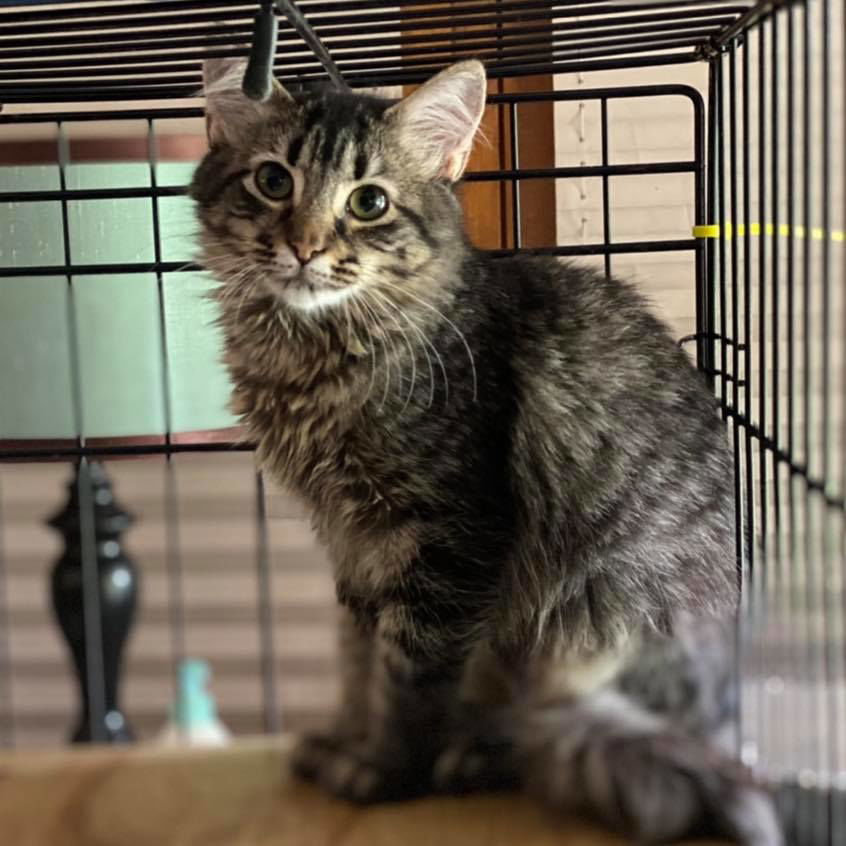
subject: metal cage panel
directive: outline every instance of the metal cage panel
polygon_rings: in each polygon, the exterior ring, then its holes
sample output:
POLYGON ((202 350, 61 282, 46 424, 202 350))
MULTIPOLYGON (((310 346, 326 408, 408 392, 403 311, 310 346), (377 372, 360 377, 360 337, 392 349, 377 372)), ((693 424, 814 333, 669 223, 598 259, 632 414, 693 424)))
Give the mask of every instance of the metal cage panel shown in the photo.
MULTIPOLYGON (((599 106, 599 163, 539 168, 521 165, 517 143, 502 167, 467 174, 467 183, 495 182, 511 197, 505 253, 527 248, 521 243, 520 188, 532 180, 600 179, 603 235, 596 244, 553 243, 531 249, 563 256, 599 256, 609 272, 614 256, 670 250, 695 257, 695 354, 719 401, 736 458, 737 530, 745 592, 739 632, 743 699, 740 754, 763 775, 783 785, 781 800, 792 844, 846 843, 846 630, 843 580, 846 561, 846 372, 843 339, 846 334, 846 14, 834 0, 763 0, 759 2, 570 0, 564 3, 505 0, 495 3, 333 3, 303 0, 299 6, 348 84, 358 86, 413 84, 457 58, 481 56, 494 79, 709 62, 708 103, 687 86, 671 85, 495 93, 489 100, 513 134, 530 104, 590 101, 599 106), (625 98, 681 96, 690 101, 695 149, 684 161, 615 164, 608 153, 614 103, 625 98), (617 238, 609 188, 618 177, 691 174, 695 229, 687 238, 631 241, 617 238)), ((166 339, 166 282, 198 272, 189 255, 174 255, 165 244, 161 204, 184 195, 184 186, 159 178, 163 124, 201 117, 196 102, 166 108, 161 101, 194 96, 200 85, 199 60, 207 56, 243 55, 256 1, 169 2, 27 5, 0 12, 0 100, 10 106, 0 118, 3 127, 53 126, 47 157, 58 176, 52 187, 0 188, 0 204, 57 209, 60 256, 42 264, 0 265, 0 284, 16 278, 64 280, 71 298, 80 277, 153 277, 162 339, 166 339), (135 158, 149 173, 144 184, 76 188, 66 176, 75 155, 68 129, 83 121, 142 122, 145 138, 135 158), (145 260, 81 260, 73 251, 68 210, 77 204, 130 200, 144 205, 152 254, 145 260), (140 104, 117 110, 120 100, 140 104)), ((213 442, 172 432, 167 342, 162 342, 162 402, 169 425, 155 442, 112 443, 87 437, 80 422, 81 392, 77 326, 68 310, 69 380, 75 399, 76 437, 57 443, 0 443, 0 460, 30 461, 50 458, 81 463, 77 481, 88 630, 97 641, 96 557, 88 460, 158 454, 163 470, 169 623, 174 660, 186 653, 185 591, 175 455, 250 448, 231 439, 213 442)), ((262 726, 271 732, 280 726, 279 684, 266 494, 260 475, 252 481, 262 726)), ((13 742, 15 709, 10 683, 8 570, 4 566, 4 522, 0 513, 0 714, 0 742, 13 742)), ((282 31, 275 70, 287 83, 320 78, 326 68, 292 27, 282 31)), ((103 677, 95 656, 87 671, 94 738, 103 720, 103 677)))

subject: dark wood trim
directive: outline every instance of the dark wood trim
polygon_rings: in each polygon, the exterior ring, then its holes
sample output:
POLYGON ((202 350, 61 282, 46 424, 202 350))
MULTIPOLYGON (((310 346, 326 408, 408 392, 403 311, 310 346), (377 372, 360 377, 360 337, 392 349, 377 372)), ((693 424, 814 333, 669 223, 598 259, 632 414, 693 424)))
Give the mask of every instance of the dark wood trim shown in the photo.
MULTIPOLYGON (((485 182, 463 183, 460 192, 468 235, 476 246, 488 249, 509 249, 515 246, 513 234, 513 196, 510 182, 485 182)), ((557 242, 556 188, 553 179, 524 180, 520 185, 521 247, 554 246, 557 242)), ((518 141, 520 168, 546 168, 555 166, 554 104, 550 102, 521 107, 518 117, 518 141)), ((481 125, 481 132, 468 161, 467 172, 510 169, 512 165, 510 108, 506 105, 487 106, 481 125)), ((553 75, 488 80, 488 94, 534 91, 553 91, 553 75)), ((439 32, 448 43, 451 32, 472 32, 480 27, 457 27, 450 31, 437 30, 411 30, 409 36, 439 32)), ((420 10, 434 8, 425 4, 415 5, 406 9, 420 10)), ((412 85, 403 88, 406 96, 418 86, 412 85)), ((409 47, 408 56, 413 57, 413 47, 409 47)))
MULTIPOLYGON (((214 429, 172 433, 170 437, 171 443, 181 445, 219 443, 232 443, 244 441, 244 429, 239 426, 214 429)), ((86 445, 92 449, 130 447, 160 446, 166 444, 166 436, 162 434, 86 438, 86 445)), ((0 450, 4 451, 57 450, 66 450, 76 448, 77 442, 74 438, 56 439, 45 439, 39 438, 19 439, 0 439, 0 450)), ((123 456, 111 454, 97 458, 104 461, 121 460, 149 457, 142 454, 123 456)), ((67 456, 52 457, 48 456, 38 459, 19 459, 25 461, 70 461, 67 456)), ((5 462, 13 463, 19 460, 13 457, 0 459, 0 463, 5 462)))

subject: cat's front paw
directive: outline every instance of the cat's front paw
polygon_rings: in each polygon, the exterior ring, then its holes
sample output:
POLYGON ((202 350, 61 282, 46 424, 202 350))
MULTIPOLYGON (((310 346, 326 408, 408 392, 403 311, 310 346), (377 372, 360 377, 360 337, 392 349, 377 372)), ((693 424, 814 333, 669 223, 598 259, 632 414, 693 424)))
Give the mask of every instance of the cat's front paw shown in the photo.
POLYGON ((436 790, 443 793, 459 794, 510 789, 519 786, 520 779, 509 744, 486 742, 476 737, 453 741, 440 755, 435 763, 433 771, 433 783, 436 790))
POLYGON ((292 758, 292 766, 295 773, 301 777, 315 782, 336 797, 361 804, 409 799, 423 794, 429 790, 428 774, 421 768, 387 763, 386 756, 375 754, 366 741, 354 740, 328 734, 308 736, 302 739, 295 749, 292 758))

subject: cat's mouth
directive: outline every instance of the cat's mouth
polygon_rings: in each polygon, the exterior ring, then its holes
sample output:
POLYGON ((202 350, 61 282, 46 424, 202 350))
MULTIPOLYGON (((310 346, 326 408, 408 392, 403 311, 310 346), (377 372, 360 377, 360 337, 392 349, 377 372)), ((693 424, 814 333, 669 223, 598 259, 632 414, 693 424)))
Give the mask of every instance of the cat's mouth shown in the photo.
POLYGON ((267 280, 273 295, 290 307, 303 311, 310 311, 336 306, 348 298, 357 286, 347 283, 341 283, 319 274, 317 278, 305 268, 293 276, 286 278, 272 278, 267 280))

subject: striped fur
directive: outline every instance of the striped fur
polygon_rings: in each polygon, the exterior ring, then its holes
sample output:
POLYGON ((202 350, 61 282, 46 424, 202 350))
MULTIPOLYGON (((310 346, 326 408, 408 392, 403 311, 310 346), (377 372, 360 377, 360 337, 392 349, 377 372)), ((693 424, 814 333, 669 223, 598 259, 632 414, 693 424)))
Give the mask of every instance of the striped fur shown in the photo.
POLYGON ((730 458, 714 402, 700 377, 632 286, 550 258, 490 259, 467 243, 454 188, 479 119, 485 86, 481 65, 468 63, 446 71, 402 104, 330 91, 292 96, 280 91, 252 114, 232 91, 211 90, 209 109, 219 126, 194 182, 205 264, 216 274, 234 403, 266 469, 305 500, 334 563, 339 602, 344 606, 345 701, 334 731, 302 742, 298 770, 340 795, 359 801, 402 798, 431 790, 462 791, 524 783, 555 807, 588 811, 644 842, 711 830, 752 846, 777 846, 779 838, 768 800, 715 745, 734 715, 730 621, 737 599, 730 458), (270 202, 257 191, 253 173, 266 160, 289 168, 294 186, 290 199, 270 202), (357 220, 345 200, 361 184, 376 184, 390 197, 389 210, 376 221, 357 220))

